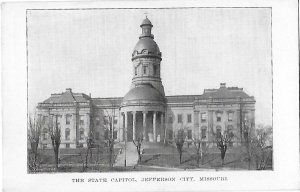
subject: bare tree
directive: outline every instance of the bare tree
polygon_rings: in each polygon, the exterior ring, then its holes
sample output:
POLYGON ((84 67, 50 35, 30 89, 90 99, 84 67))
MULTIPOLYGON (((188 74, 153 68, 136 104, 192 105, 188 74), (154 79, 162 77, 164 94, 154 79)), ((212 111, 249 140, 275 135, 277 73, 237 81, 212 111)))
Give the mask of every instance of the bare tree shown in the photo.
POLYGON ((55 159, 55 166, 58 171, 59 157, 58 158, 59 153, 59 149, 61 142, 61 129, 58 123, 58 115, 56 115, 54 119, 52 117, 51 120, 49 122, 49 129, 50 137, 52 142, 52 146, 54 151, 55 159))
POLYGON ((142 158, 141 153, 141 148, 142 150, 141 146, 142 147, 143 138, 143 134, 141 134, 136 140, 135 142, 133 139, 133 143, 136 147, 138 155, 138 162, 140 165, 141 161, 141 156, 142 158))
POLYGON ((90 161, 92 158, 92 154, 93 138, 93 132, 94 131, 90 130, 88 136, 86 138, 86 142, 87 146, 85 154, 85 165, 83 170, 86 170, 88 167, 88 157, 90 154, 90 161))
POLYGON ((183 148, 185 140, 184 130, 183 129, 179 129, 177 132, 176 136, 175 137, 175 142, 177 150, 179 154, 179 162, 181 165, 182 161, 182 158, 183 148))
POLYGON ((256 129, 255 134, 252 136, 250 144, 251 151, 251 155, 255 158, 256 169, 259 170, 265 170, 268 165, 269 161, 272 157, 272 140, 270 143, 271 138, 272 130, 264 129, 256 129))
POLYGON ((109 156, 109 165, 110 169, 113 169, 114 159, 114 145, 115 141, 114 140, 114 127, 113 122, 114 124, 113 116, 109 116, 109 126, 108 133, 107 144, 109 156))
POLYGON ((29 170, 33 171, 37 171, 37 170, 39 167, 40 163, 38 159, 38 146, 40 141, 41 131, 41 122, 38 120, 32 120, 32 117, 29 117, 28 128, 28 133, 27 131, 28 136, 28 140, 30 143, 30 150, 33 155, 33 158, 29 153, 28 156, 28 164, 29 170))
POLYGON ((201 139, 196 138, 192 138, 192 141, 195 147, 196 156, 197 164, 198 168, 200 165, 200 159, 203 160, 204 155, 206 155, 208 150, 208 146, 205 146, 204 148, 203 143, 204 141, 201 139))
POLYGON ((228 146, 228 145, 232 140, 234 136, 232 132, 224 131, 223 134, 220 132, 216 134, 216 138, 215 139, 217 146, 221 153, 222 166, 224 165, 224 161, 226 153, 228 146))

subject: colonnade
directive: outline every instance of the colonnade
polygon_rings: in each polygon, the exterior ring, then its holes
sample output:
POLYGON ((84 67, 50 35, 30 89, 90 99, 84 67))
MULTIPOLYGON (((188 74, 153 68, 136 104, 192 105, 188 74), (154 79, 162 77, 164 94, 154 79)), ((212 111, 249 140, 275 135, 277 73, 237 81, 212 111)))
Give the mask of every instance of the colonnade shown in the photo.
POLYGON ((124 139, 131 140, 136 140, 142 135, 144 140, 147 140, 147 133, 153 134, 153 140, 149 137, 148 141, 158 142, 158 136, 159 136, 160 140, 165 136, 165 122, 164 113, 159 111, 127 111, 121 113, 121 122, 120 133, 119 138, 120 136, 120 141, 124 141, 124 139), (142 127, 138 127, 137 124, 137 115, 138 113, 142 113, 142 127), (147 120, 148 114, 152 114, 152 127, 147 126, 147 120), (132 137, 127 134, 131 134, 131 131, 127 131, 132 128, 132 137), (160 122, 158 125, 158 116, 160 118, 160 122), (131 121, 130 121, 132 118, 132 125, 130 125, 131 121), (160 134, 158 135, 158 131, 160 134), (129 138, 131 139, 126 139, 129 138))

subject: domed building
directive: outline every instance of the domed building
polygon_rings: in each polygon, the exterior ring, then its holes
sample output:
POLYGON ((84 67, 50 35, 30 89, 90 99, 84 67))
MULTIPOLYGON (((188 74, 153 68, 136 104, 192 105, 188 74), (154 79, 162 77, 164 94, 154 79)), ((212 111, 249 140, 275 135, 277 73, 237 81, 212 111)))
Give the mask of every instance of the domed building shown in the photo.
POLYGON ((242 126, 246 123, 255 124, 255 99, 244 92, 242 88, 234 87, 226 87, 226 83, 221 83, 219 88, 215 89, 205 89, 203 94, 195 95, 185 95, 165 96, 164 87, 161 80, 161 69, 162 55, 152 33, 152 22, 146 17, 140 25, 142 32, 133 50, 131 59, 133 72, 131 85, 129 90, 124 97, 94 98, 89 95, 81 93, 73 93, 72 89, 67 89, 64 93, 52 94, 49 98, 38 104, 37 109, 38 118, 43 122, 43 130, 41 142, 41 146, 45 148, 51 147, 51 141, 47 132, 47 127, 50 117, 57 117, 62 134, 61 143, 61 148, 74 148, 86 146, 86 138, 92 136, 95 142, 102 143, 112 136, 117 141, 121 143, 127 141, 131 141, 143 138, 145 142, 160 142, 173 141, 179 129, 183 129, 186 134, 186 141, 192 141, 192 139, 201 139, 203 145, 212 144, 215 139, 215 135, 226 130, 233 133, 235 136, 232 145, 237 145, 242 141, 243 137, 242 126))
POLYGON ((164 92, 164 88, 161 81, 160 75, 161 53, 158 46, 154 40, 154 35, 151 34, 151 30, 153 26, 149 19, 146 17, 140 26, 142 28, 142 32, 132 54, 132 65, 134 73, 133 75, 131 88, 122 100, 121 107, 122 123, 124 123, 125 130, 127 130, 127 135, 125 136, 128 141, 135 140, 139 137, 143 137, 147 141, 154 141, 154 142, 164 134, 164 119, 166 107, 166 101, 164 92))

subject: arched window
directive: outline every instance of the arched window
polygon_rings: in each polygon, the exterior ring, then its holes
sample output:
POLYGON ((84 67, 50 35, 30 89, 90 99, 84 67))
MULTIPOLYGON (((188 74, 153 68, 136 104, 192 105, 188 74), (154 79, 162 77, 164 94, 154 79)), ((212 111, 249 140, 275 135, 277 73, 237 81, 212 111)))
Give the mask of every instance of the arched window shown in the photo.
POLYGON ((47 130, 48 132, 47 128, 45 128, 43 129, 42 138, 43 140, 47 140, 47 130))
POLYGON ((221 126, 217 126, 216 129, 216 133, 217 137, 221 137, 222 133, 222 129, 221 126))
POLYGON ((206 126, 202 126, 201 129, 201 139, 206 139, 207 137, 207 127, 206 126))
POLYGON ((84 129, 82 127, 80 130, 80 140, 83 140, 84 138, 84 129))
POLYGON ((65 140, 70 140, 70 130, 71 129, 67 128, 65 130, 65 140))
POLYGON ((233 126, 232 125, 228 125, 227 129, 228 133, 233 133, 233 126))

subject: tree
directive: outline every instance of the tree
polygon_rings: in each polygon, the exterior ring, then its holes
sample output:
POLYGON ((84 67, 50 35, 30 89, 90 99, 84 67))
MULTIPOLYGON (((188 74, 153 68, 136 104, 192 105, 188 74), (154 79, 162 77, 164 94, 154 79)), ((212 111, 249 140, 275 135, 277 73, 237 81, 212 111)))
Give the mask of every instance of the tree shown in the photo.
POLYGON ((49 129, 50 137, 52 142, 52 146, 54 151, 55 159, 55 166, 58 171, 59 157, 58 158, 59 153, 59 149, 61 142, 61 129, 58 123, 58 116, 57 114, 53 120, 53 115, 49 123, 49 129))
POLYGON ((108 121, 109 125, 108 132, 107 136, 108 136, 107 140, 107 144, 109 157, 109 165, 110 169, 113 169, 114 159, 114 146, 115 142, 114 137, 114 108, 113 111, 113 115, 108 117, 108 121))
POLYGON ((216 139, 215 139, 217 146, 221 153, 222 165, 222 166, 224 165, 224 161, 226 153, 228 146, 228 144, 232 141, 233 137, 234 136, 232 132, 224 131, 223 134, 220 132, 216 134, 216 139))
POLYGON ((175 137, 175 142, 177 150, 179 154, 179 162, 181 165, 182 161, 182 158, 183 148, 185 140, 184 130, 183 129, 179 129, 177 132, 177 135, 175 137))
POLYGON ((200 159, 203 159, 204 155, 208 153, 207 152, 208 146, 205 146, 204 148, 203 144, 204 140, 203 142, 202 139, 199 139, 193 138, 192 141, 195 147, 196 156, 197 164, 198 168, 200 164, 200 159))
POLYGON ((248 121, 244 119, 242 122, 242 128, 244 140, 244 143, 246 148, 248 164, 248 168, 250 171, 251 167, 251 159, 252 153, 251 149, 252 135, 252 131, 251 133, 252 128, 252 124, 248 122, 248 121))
POLYGON ((255 160, 256 169, 259 170, 264 170, 268 166, 269 162, 272 157, 272 129, 268 129, 260 128, 262 129, 257 129, 255 130, 255 134, 252 136, 250 144, 251 150, 251 155, 255 160))
POLYGON ((133 143, 136 147, 138 155, 138 164, 142 163, 141 162, 141 148, 143 140, 143 134, 141 134, 136 140, 135 142, 133 139, 133 143))
POLYGON ((83 171, 87 171, 86 170, 88 167, 88 157, 90 154, 90 159, 92 159, 92 154, 93 138, 93 131, 90 129, 88 136, 86 137, 86 141, 87 147, 85 152, 85 149, 80 150, 80 153, 81 159, 83 163, 82 168, 83 166, 83 171), (83 154, 84 156, 84 161, 83 158, 83 154))
POLYGON ((38 159, 38 146, 40 141, 41 131, 41 123, 39 120, 37 121, 34 119, 33 121, 31 117, 29 117, 28 128, 28 133, 27 131, 28 136, 28 140, 30 144, 30 150, 33 155, 33 157, 30 155, 28 155, 28 164, 29 170, 33 171, 37 171, 38 168, 40 163, 38 159))

